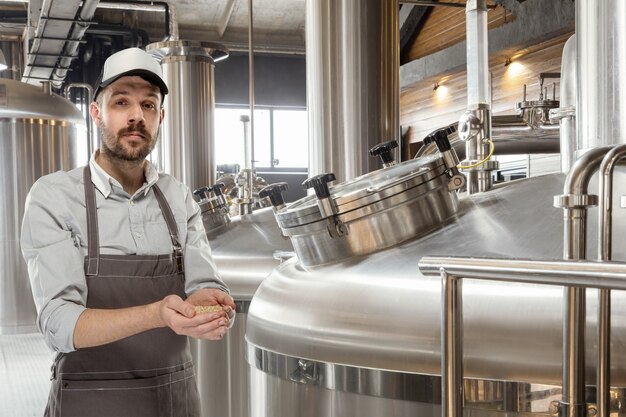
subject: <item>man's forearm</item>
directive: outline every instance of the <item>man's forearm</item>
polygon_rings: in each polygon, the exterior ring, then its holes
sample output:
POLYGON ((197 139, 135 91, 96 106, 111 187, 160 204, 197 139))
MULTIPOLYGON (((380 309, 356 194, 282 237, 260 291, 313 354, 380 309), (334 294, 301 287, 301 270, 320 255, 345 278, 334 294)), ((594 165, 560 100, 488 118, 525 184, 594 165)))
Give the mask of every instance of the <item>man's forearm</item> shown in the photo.
POLYGON ((147 305, 118 309, 87 309, 80 315, 75 327, 73 336, 74 346, 77 349, 98 346, 114 342, 143 332, 152 329, 165 326, 159 313, 159 302, 147 305))

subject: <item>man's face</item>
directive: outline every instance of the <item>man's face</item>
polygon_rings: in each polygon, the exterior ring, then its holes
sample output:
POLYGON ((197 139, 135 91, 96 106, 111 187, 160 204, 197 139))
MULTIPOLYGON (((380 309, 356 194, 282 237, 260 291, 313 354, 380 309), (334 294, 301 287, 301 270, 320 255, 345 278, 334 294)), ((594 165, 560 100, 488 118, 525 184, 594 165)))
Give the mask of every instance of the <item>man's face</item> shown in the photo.
POLYGON ((163 110, 161 106, 161 95, 158 87, 138 76, 125 76, 117 80, 105 88, 100 94, 99 105, 92 102, 91 111, 92 117, 101 130, 102 136, 101 151, 110 158, 127 161, 143 161, 156 145, 160 125, 163 119, 163 110))

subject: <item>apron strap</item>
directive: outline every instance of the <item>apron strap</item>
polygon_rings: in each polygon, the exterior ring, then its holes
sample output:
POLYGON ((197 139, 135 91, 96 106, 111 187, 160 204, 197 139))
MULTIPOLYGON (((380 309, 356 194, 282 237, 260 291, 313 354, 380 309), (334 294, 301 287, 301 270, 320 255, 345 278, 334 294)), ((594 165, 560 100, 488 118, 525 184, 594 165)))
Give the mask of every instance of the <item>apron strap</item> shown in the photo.
POLYGON ((159 187, 155 184, 152 188, 167 225, 174 250, 174 261, 177 266, 177 270, 180 274, 184 270, 182 246, 179 239, 178 230, 174 215, 169 204, 168 203, 159 187))
POLYGON ((87 276, 98 275, 99 263, 99 237, 97 211, 95 189, 95 187, 91 179, 91 174, 89 164, 84 169, 84 185, 87 221, 88 249, 88 263, 86 273, 87 276))

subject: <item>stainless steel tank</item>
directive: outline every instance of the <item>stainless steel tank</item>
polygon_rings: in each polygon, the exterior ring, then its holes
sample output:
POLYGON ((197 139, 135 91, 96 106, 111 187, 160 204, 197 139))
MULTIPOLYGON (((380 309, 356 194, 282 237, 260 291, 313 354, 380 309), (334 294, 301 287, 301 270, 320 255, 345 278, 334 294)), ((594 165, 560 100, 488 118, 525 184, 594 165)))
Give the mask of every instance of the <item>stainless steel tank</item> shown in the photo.
POLYGON ((399 138, 399 45, 398 0, 306 0, 307 105, 309 122, 309 175, 315 175, 324 172, 333 172, 340 181, 353 178, 376 169, 380 166, 367 158, 366 151, 378 143, 399 138))
POLYGON ((196 364, 198 385, 201 395, 202 417, 248 417, 249 385, 248 368, 245 356, 245 334, 249 304, 257 288, 266 276, 285 259, 294 256, 293 248, 288 238, 282 236, 270 207, 256 210, 249 214, 231 217, 229 213, 229 203, 219 184, 213 187, 197 190, 196 196, 203 213, 203 220, 212 251, 212 255, 221 276, 229 287, 237 305, 237 315, 235 323, 222 341, 197 341, 192 344, 192 351, 196 364))
POLYGON ((228 57, 228 50, 222 45, 208 42, 190 41, 166 41, 148 45, 146 50, 160 60, 164 77, 170 91, 164 100, 165 117, 162 127, 161 139, 154 152, 154 161, 159 169, 174 176, 193 190, 205 185, 214 183, 216 172, 214 149, 214 63, 228 57))
POLYGON ((32 185, 39 177, 60 170, 69 170, 88 161, 85 118, 72 103, 57 95, 28 84, 6 79, 0 79, 0 136, 2 143, 0 147, 0 168, 2 172, 0 185, 0 334, 35 331, 36 312, 32 297, 26 265, 21 254, 19 237, 26 196, 32 185))
MULTIPOLYGON (((424 171, 421 184, 408 187, 416 179, 391 167, 329 188, 330 200, 340 207, 335 215, 312 214, 317 199, 309 196, 276 213, 284 234, 291 235, 298 256, 282 264, 261 284, 250 305, 247 334, 248 360, 251 370, 251 416, 263 417, 351 415, 368 416, 440 415, 440 327, 441 279, 424 276, 419 272, 418 261, 424 256, 473 256, 548 259, 562 259, 562 211, 552 206, 553 197, 563 192, 564 175, 558 173, 512 182, 487 192, 459 198, 457 209, 455 194, 446 195, 444 185, 411 197, 411 192, 432 182, 424 171), (317 232, 342 223, 347 233, 341 236, 317 232), (340 209, 348 194, 363 197, 349 210, 340 209), (389 183, 393 183, 396 193, 391 197, 389 183), (291 222, 300 213, 301 225, 291 222)), ((562 343, 563 289, 558 287, 466 280, 463 284, 465 375, 470 381, 465 406, 471 409, 487 409, 494 413, 532 412, 548 413, 551 399, 559 397, 562 373, 562 343)), ((626 344, 626 323, 616 318, 626 315, 626 294, 613 292, 614 346, 626 344)), ((626 386, 625 351, 614 348, 612 385, 621 389, 626 386)), ((595 291, 588 291, 588 364, 593 364, 595 291)), ((430 156, 426 161, 410 161, 416 168, 434 163, 430 156)), ((623 244, 613 259, 626 260, 623 244)), ((626 215, 622 210, 615 222, 623 227, 626 215)), ((593 385, 594 365, 589 365, 588 382, 593 385)), ((590 242, 588 252, 593 253, 596 246, 590 242)), ((618 183, 626 184, 623 174, 618 183)))

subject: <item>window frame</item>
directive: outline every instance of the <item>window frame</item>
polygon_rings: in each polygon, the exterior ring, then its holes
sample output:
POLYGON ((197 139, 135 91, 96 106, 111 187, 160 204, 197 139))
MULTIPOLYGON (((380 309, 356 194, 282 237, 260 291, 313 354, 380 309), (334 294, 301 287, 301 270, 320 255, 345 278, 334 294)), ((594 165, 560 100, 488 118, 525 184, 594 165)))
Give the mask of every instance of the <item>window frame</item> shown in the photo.
MULTIPOLYGON (((269 120, 270 156, 270 166, 268 167, 255 164, 255 170, 258 172, 278 173, 285 172, 292 173, 308 172, 308 167, 280 167, 274 165, 275 157, 275 138, 274 115, 274 111, 288 111, 299 110, 307 112, 307 108, 298 106, 263 106, 259 105, 254 107, 254 110, 269 110, 269 120)), ((215 110, 222 109, 226 109, 241 110, 249 115, 251 109, 247 106, 221 104, 215 104, 215 110)), ((307 155, 309 151, 308 148, 308 136, 307 139, 307 155)))

